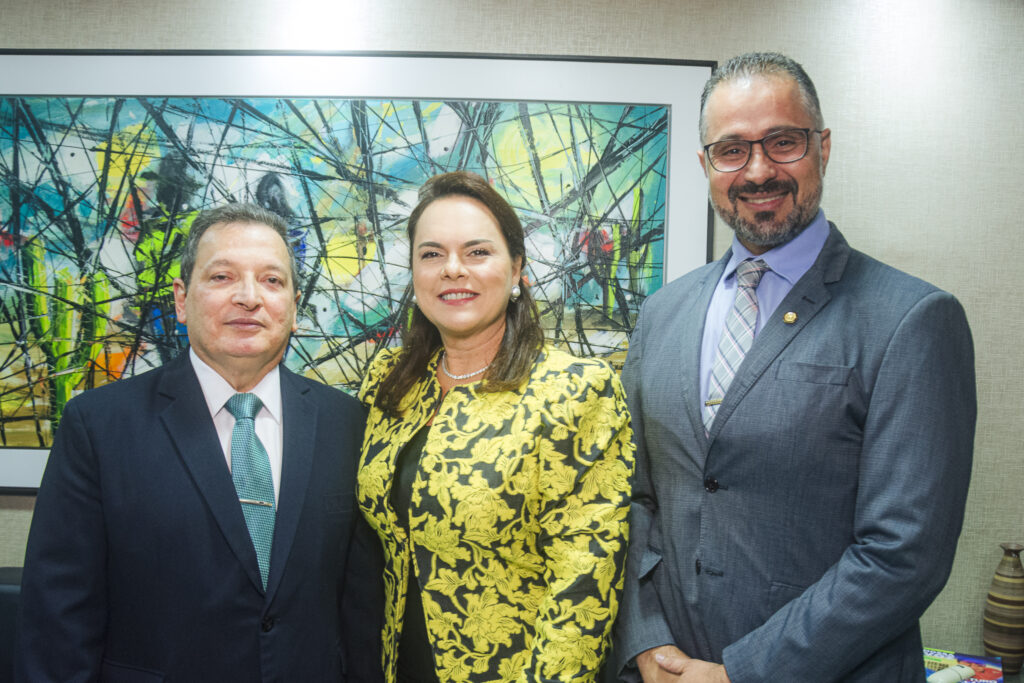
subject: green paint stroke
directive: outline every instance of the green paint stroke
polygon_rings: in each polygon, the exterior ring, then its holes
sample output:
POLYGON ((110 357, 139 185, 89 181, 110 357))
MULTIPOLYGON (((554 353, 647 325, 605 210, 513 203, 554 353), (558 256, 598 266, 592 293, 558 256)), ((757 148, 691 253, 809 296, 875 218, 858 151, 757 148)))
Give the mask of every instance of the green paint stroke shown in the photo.
POLYGON ((45 357, 51 419, 55 426, 59 423, 64 407, 93 367, 93 363, 103 349, 102 339, 107 329, 110 310, 108 277, 102 272, 91 273, 82 278, 77 278, 67 269, 62 269, 53 274, 52 286, 45 264, 45 247, 38 237, 21 249, 24 269, 33 292, 26 296, 30 329, 45 357))

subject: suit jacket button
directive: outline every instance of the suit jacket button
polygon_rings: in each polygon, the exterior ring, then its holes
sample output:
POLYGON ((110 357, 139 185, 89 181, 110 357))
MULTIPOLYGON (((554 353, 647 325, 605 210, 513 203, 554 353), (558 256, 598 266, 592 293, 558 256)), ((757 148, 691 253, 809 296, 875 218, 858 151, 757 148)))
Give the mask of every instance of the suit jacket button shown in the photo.
POLYGON ((261 628, 262 632, 266 633, 271 631, 275 623, 273 618, 267 617, 261 623, 261 628))
POLYGON ((716 492, 719 488, 719 483, 716 478, 711 477, 707 477, 704 482, 704 486, 706 490, 710 493, 716 492))

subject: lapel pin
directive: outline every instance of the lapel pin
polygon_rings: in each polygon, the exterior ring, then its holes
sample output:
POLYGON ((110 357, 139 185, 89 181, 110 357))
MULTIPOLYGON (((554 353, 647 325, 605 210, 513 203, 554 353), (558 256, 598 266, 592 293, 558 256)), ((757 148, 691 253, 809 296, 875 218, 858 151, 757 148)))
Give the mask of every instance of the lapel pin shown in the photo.
POLYGON ((785 313, 783 317, 784 323, 788 324, 792 324, 796 322, 798 315, 794 312, 790 311, 785 313))

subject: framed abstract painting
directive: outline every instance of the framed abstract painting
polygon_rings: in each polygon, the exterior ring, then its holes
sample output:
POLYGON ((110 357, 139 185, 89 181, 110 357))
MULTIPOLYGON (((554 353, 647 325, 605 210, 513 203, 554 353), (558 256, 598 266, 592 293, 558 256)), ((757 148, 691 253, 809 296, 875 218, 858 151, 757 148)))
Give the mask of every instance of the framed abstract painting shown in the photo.
POLYGON ((707 62, 431 54, 339 53, 4 52, 0 54, 0 422, 0 488, 35 488, 64 406, 76 393, 157 367, 187 347, 187 333, 175 318, 171 288, 184 238, 199 211, 232 201, 254 201, 286 218, 300 270, 299 326, 284 361, 293 371, 353 392, 375 350, 397 342, 396 329, 410 289, 405 223, 422 182, 438 173, 462 168, 482 174, 516 209, 527 233, 528 278, 550 340, 578 354, 601 356, 619 364, 642 300, 668 280, 708 261, 710 224, 704 179, 696 159, 699 94, 714 64, 707 62))

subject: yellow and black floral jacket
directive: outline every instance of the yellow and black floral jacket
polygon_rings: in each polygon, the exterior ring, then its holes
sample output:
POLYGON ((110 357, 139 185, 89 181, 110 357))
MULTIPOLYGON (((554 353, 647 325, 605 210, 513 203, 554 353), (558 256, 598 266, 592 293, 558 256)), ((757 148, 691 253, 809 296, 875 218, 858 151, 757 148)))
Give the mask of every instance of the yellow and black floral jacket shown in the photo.
POLYGON ((432 643, 436 673, 441 681, 593 681, 605 656, 622 586, 634 450, 624 392, 617 376, 604 361, 578 358, 547 346, 535 363, 529 379, 519 391, 477 393, 475 384, 456 386, 443 397, 436 375, 437 355, 430 362, 428 373, 404 398, 401 417, 387 416, 372 406, 378 385, 397 359, 397 350, 384 351, 372 364, 359 395, 370 410, 358 480, 359 506, 382 540, 386 557, 384 577, 386 594, 383 658, 386 680, 394 682, 409 572, 413 570, 421 591, 428 635, 432 643), (406 531, 398 522, 390 497, 398 454, 438 409, 426 440, 413 488, 406 531))

